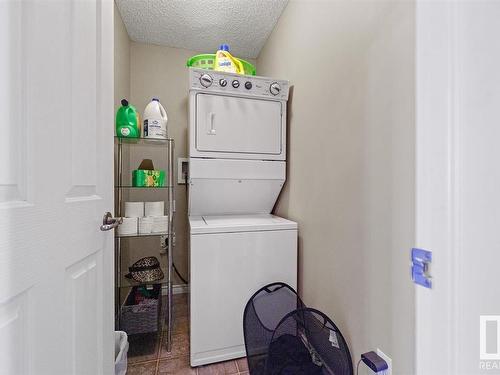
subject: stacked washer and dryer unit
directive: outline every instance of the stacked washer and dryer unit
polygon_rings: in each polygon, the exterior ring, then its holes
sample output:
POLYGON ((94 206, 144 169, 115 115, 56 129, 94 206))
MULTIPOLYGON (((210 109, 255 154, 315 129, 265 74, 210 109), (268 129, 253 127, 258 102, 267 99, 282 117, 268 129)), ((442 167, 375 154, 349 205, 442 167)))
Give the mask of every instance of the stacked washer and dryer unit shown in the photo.
POLYGON ((192 367, 245 356, 243 329, 243 313, 246 303, 255 291, 268 283, 282 281, 296 288, 297 280, 297 223, 270 214, 285 181, 286 165, 286 105, 288 98, 288 82, 263 77, 238 75, 190 68, 189 116, 189 215, 190 267, 190 360, 192 367))

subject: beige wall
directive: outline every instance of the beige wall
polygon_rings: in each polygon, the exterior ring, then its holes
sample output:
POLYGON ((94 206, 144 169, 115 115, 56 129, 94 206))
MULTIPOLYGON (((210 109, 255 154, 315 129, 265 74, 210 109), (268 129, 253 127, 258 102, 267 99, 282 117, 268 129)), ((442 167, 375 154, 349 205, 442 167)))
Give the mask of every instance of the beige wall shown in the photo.
POLYGON ((414 239, 414 6, 412 2, 297 1, 291 0, 257 60, 259 74, 289 79, 294 87, 289 106, 289 136, 288 181, 277 206, 277 214, 299 221, 300 253, 299 288, 305 302, 326 312, 337 323, 349 342, 353 357, 356 361, 362 352, 380 348, 393 359, 393 374, 413 374, 414 292, 409 276, 408 255, 414 239))
POLYGON ((114 94, 115 110, 120 106, 120 100, 123 98, 128 98, 130 95, 130 40, 116 4, 114 4, 114 94))

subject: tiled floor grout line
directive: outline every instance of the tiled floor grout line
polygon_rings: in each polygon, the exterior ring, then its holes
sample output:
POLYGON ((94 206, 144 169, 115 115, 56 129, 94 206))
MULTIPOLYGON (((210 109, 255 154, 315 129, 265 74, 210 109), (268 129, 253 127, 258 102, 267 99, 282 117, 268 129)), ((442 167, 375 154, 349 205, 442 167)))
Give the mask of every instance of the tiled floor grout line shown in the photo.
POLYGON ((159 359, 157 358, 153 359, 151 359, 129 363, 129 366, 132 366, 145 364, 156 361, 159 359))
POLYGON ((161 347, 162 349, 164 335, 162 330, 161 334, 160 332, 160 337, 157 354, 156 358, 157 360, 156 364, 155 375, 158 375, 159 370, 159 366, 161 351, 161 347))
POLYGON ((134 363, 129 363, 128 366, 132 366, 146 364, 154 362, 158 360, 158 358, 154 359, 151 359, 142 361, 132 362, 134 363))

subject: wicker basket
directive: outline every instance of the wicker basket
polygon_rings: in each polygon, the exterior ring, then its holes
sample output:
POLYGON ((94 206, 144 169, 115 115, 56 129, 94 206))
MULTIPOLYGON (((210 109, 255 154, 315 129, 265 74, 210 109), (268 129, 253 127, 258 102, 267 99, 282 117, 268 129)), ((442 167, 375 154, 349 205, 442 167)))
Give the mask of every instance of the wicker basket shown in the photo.
POLYGON ((136 304, 135 299, 136 293, 140 293, 137 286, 134 286, 129 293, 124 303, 121 307, 120 315, 120 323, 121 329, 130 335, 155 332, 159 330, 160 324, 161 296, 161 285, 154 285, 151 291, 151 297, 143 300, 140 304, 136 304))

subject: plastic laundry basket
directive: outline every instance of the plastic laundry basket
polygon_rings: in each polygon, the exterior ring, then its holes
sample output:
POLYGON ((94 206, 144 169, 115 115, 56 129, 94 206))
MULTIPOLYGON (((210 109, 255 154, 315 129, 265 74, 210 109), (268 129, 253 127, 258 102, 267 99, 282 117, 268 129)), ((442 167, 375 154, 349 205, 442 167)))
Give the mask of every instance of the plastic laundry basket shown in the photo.
MULTIPOLYGON (((187 62, 187 66, 190 67, 205 69, 214 70, 215 54, 201 54, 190 57, 187 62)), ((243 66, 244 72, 247 75, 256 75, 256 70, 255 66, 246 60, 237 58, 241 62, 243 66)))
POLYGON ((125 375, 127 371, 127 355, 129 347, 128 338, 126 333, 122 331, 115 331, 115 375, 125 375))

